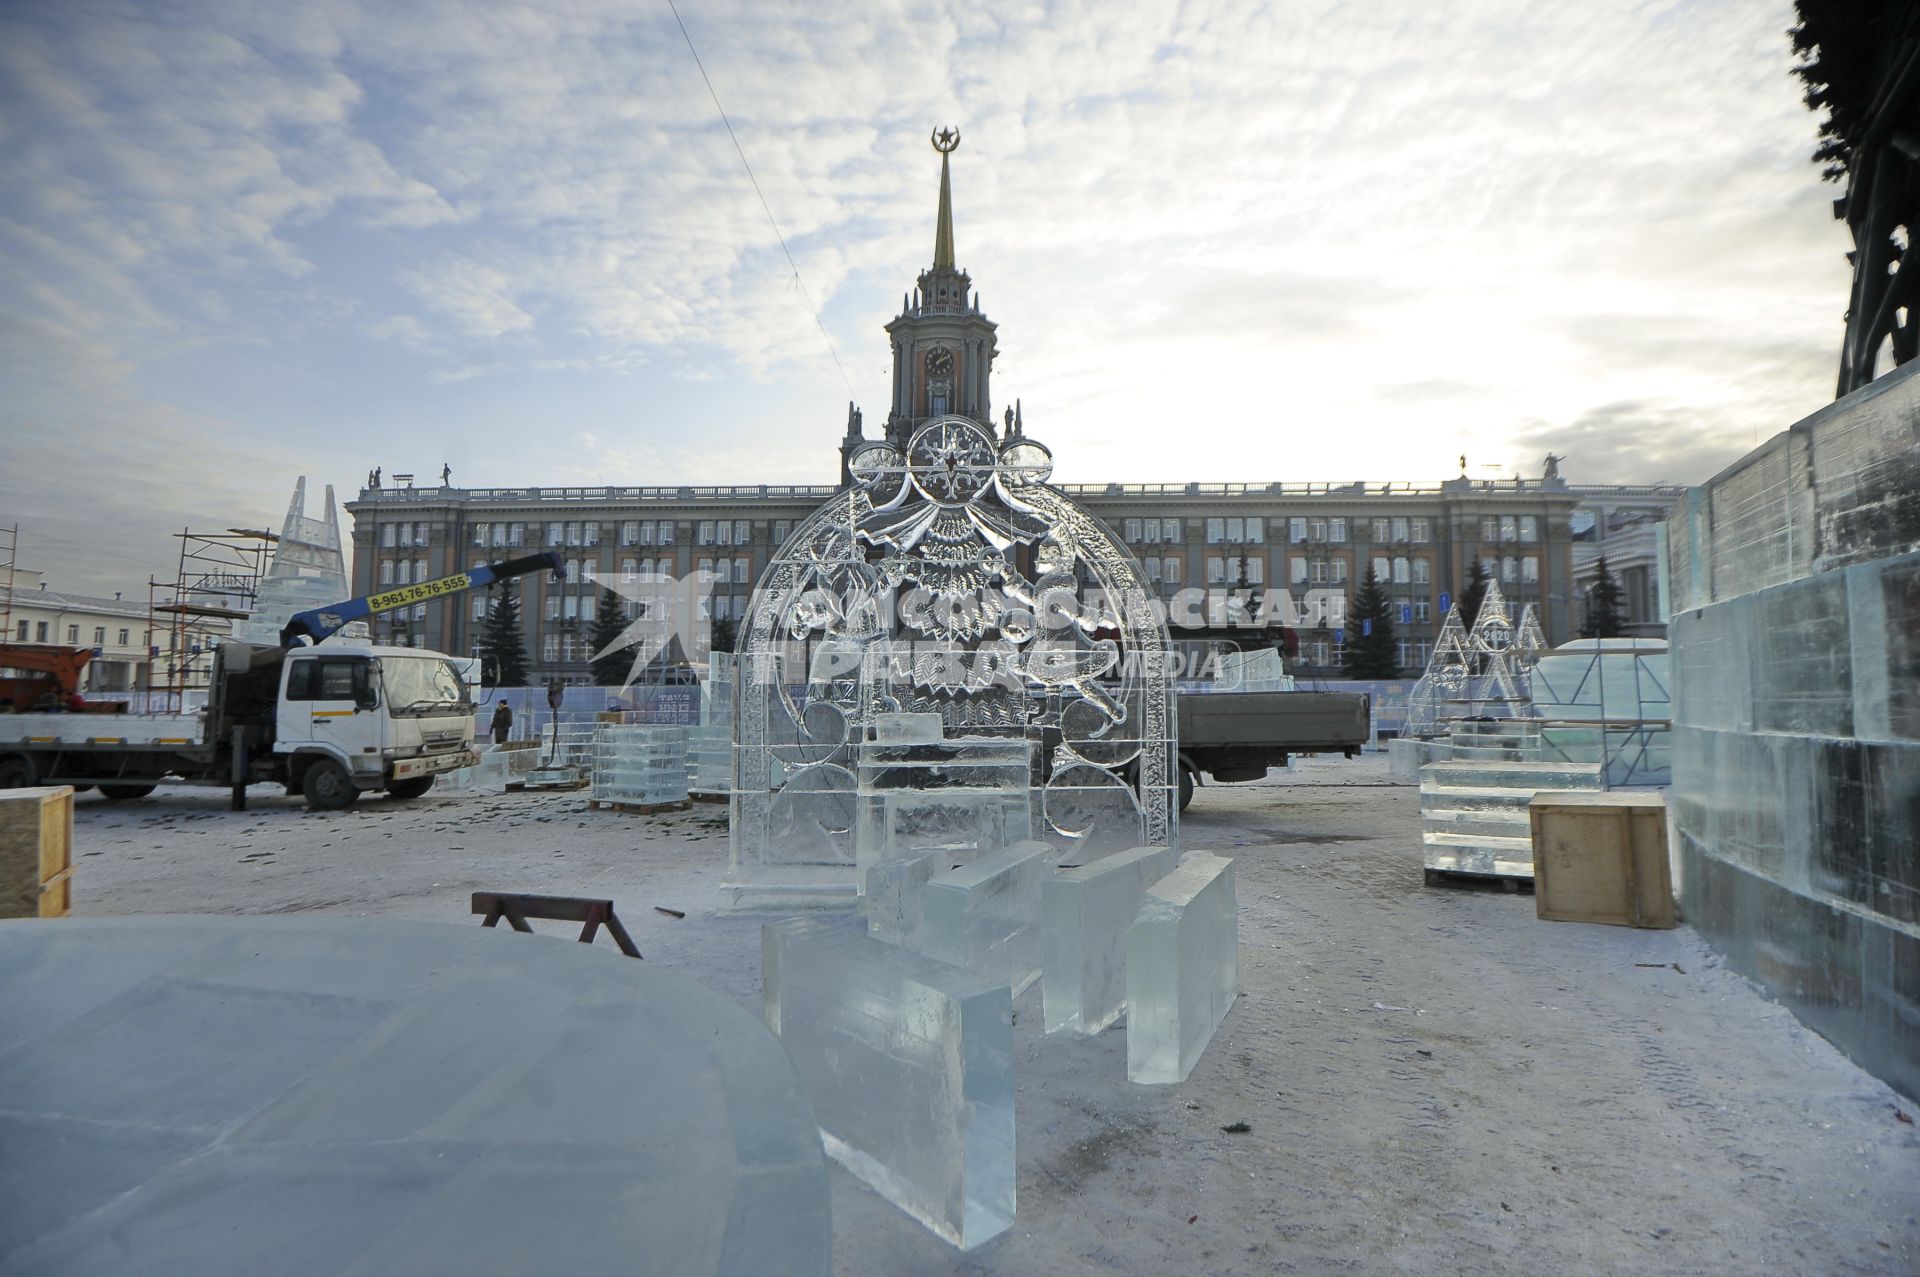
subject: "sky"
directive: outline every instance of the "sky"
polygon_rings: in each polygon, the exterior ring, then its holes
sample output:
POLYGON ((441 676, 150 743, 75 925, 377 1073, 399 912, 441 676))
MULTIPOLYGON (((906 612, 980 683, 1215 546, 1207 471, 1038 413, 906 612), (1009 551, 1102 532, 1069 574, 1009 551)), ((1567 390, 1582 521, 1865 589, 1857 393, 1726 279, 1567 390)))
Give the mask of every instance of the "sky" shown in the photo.
POLYGON ((103 593, 173 576, 176 530, 277 526, 297 475, 350 499, 373 466, 464 486, 833 482, 849 400, 877 427, 888 407, 887 322, 932 254, 938 171, 930 130, 960 128, 952 174, 957 254, 999 330, 994 409, 1020 398, 1028 432, 1053 448, 1057 481, 1431 481, 1539 472, 1550 449, 1572 482, 1697 482, 1832 398, 1847 285, 1847 237, 1809 155, 1818 127, 1791 75, 1789 0, 1573 4, 1512 0, 1232 3, 680 3, 680 13, 787 244, 783 251, 666 1, 121 3, 16 0, 0 8, 0 525, 21 524, 19 562, 68 590, 103 593))

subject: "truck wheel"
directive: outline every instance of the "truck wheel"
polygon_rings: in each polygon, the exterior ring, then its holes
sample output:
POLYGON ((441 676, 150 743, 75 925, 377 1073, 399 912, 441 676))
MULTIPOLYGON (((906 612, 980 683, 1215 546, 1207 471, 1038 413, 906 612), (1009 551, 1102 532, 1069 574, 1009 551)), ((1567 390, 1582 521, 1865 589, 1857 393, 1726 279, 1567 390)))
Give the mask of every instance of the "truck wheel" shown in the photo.
POLYGON ((423 796, 432 788, 436 778, 433 774, 394 782, 388 786, 387 793, 392 800, 407 801, 423 796))
POLYGON ((132 784, 102 784, 98 787, 103 797, 110 801, 126 801, 140 799, 152 793, 157 786, 151 784, 130 783, 132 784))
POLYGON ((1191 769, 1182 764, 1179 769, 1179 811, 1184 812, 1190 804, 1195 788, 1195 778, 1191 769))
POLYGON ((31 762, 25 758, 13 757, 0 760, 0 789, 7 789, 31 787, 36 784, 35 770, 31 762))
POLYGON ((344 766, 330 759, 322 759, 311 764, 304 773, 301 788, 308 807, 314 810, 341 810, 350 806, 359 798, 359 791, 344 766))

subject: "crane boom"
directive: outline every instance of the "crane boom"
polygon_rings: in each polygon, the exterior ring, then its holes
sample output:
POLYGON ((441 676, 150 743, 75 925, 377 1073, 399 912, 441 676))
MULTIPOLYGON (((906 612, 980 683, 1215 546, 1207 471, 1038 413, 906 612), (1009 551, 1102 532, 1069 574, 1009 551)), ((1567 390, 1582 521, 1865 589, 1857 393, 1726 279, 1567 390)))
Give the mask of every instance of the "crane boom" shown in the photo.
POLYGON ((291 646, 303 638, 312 643, 320 642, 348 624, 379 613, 493 585, 498 582, 543 570, 550 570, 559 581, 565 578, 564 560, 557 551, 543 551, 535 554, 479 567, 439 579, 404 586, 300 612, 291 617, 280 635, 282 646, 291 646))

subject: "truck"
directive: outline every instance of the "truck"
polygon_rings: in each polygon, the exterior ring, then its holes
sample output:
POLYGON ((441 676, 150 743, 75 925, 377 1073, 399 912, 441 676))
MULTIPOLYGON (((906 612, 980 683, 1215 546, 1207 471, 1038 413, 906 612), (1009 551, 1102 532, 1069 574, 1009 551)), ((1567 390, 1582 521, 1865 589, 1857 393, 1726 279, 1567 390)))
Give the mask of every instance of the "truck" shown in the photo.
POLYGON ((1176 699, 1178 731, 1179 807, 1185 811, 1202 773, 1223 784, 1264 778, 1269 768, 1286 765, 1292 754, 1334 753, 1352 757, 1369 741, 1371 707, 1368 695, 1360 692, 1292 691, 1221 691, 1179 694, 1176 699))
POLYGON ((110 801, 143 798, 162 782, 231 786, 238 809, 248 784, 277 783, 316 810, 342 810, 370 791, 405 801, 426 794, 441 773, 474 764, 474 708, 459 667, 444 654, 414 648, 325 641, 354 620, 543 569, 565 572, 559 554, 547 552, 296 614, 282 631, 280 647, 231 641, 217 648, 206 707, 193 713, 102 716, 60 713, 0 714, 0 789, 53 783, 98 790, 110 801))

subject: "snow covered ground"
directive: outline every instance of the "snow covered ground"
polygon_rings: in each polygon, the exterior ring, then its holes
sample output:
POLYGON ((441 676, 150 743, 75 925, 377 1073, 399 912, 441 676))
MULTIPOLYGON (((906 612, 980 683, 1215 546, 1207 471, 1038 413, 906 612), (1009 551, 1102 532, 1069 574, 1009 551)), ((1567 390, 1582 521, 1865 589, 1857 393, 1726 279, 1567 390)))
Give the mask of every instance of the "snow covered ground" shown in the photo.
MULTIPOLYGON (((1918 1111, 1719 965, 1690 929, 1661 932, 1536 921, 1530 895, 1422 885, 1416 790, 1390 783, 1384 758, 1315 761, 1259 784, 1201 788, 1183 823, 1183 844, 1236 858, 1244 994, 1185 1085, 1147 1088, 1126 1082, 1124 1024, 1088 1041, 1044 1037, 1038 984, 1017 1003, 1018 1214, 1012 1230, 969 1256, 955 1252, 842 1171, 833 1170, 836 1271, 844 1277, 946 1273, 1266 1274, 1278 1271, 1920 1272, 1920 1128, 1898 1118, 1918 1111)), ((728 847, 723 806, 644 818, 588 811, 585 795, 432 795, 408 804, 372 798, 343 813, 313 814, 261 787, 247 813, 228 813, 223 791, 167 788, 138 803, 77 802, 75 912, 334 913, 422 918, 470 927, 469 892, 499 890, 610 897, 645 955, 759 1010, 759 919, 715 912, 728 847)))

